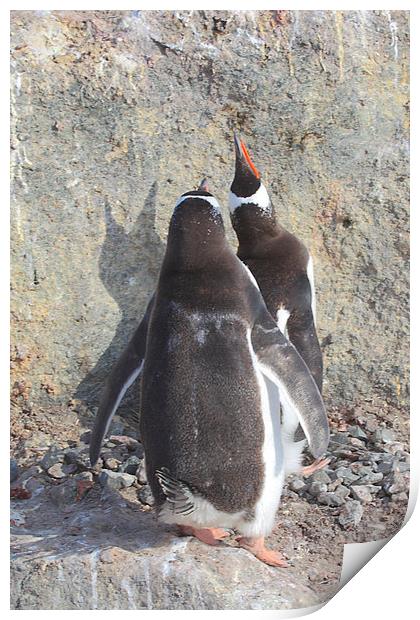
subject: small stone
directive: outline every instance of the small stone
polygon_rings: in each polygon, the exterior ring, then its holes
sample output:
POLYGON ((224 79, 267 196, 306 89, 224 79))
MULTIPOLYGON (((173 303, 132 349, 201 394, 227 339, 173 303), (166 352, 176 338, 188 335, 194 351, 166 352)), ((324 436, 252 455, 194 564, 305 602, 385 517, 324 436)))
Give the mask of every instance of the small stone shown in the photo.
POLYGON ((141 463, 141 459, 136 456, 131 456, 123 463, 119 466, 119 471, 125 472, 130 474, 132 475, 136 475, 136 472, 140 463, 141 463))
POLYGON ((395 439, 395 433, 391 429, 383 428, 379 428, 374 434, 373 440, 374 438, 375 443, 386 443, 384 444, 392 443, 395 439))
POLYGON ((377 464, 377 471, 378 473, 387 474, 394 470, 394 466, 392 461, 383 461, 377 464))
POLYGON ((356 484, 377 484, 377 483, 382 481, 383 479, 383 473, 379 472, 375 473, 376 472, 371 472, 361 477, 359 481, 358 480, 356 484))
POLYGON ((335 495, 343 499, 345 499, 349 496, 350 492, 350 490, 346 487, 343 485, 339 485, 335 490, 335 495))
POLYGON ((111 441, 106 441, 108 442, 105 442, 104 446, 107 448, 115 448, 117 444, 111 441))
POLYGON ((65 472, 63 463, 55 463, 55 464, 48 468, 47 473, 52 477, 56 479, 60 479, 65 478, 67 474, 65 472))
POLYGON ((367 456, 369 462, 374 462, 372 463, 380 462, 384 460, 389 459, 389 455, 386 454, 382 452, 378 453, 379 452, 369 452, 367 456))
POLYGON ((44 456, 40 462, 40 463, 44 470, 48 470, 54 465, 58 463, 64 463, 64 453, 60 451, 55 448, 51 448, 44 456))
POLYGON ((357 438, 351 437, 349 440, 350 445, 360 449, 364 449, 366 448, 365 443, 361 440, 357 438))
POLYGON ((363 485, 353 485, 350 490, 351 494, 354 499, 359 501, 363 503, 368 503, 372 502, 372 496, 369 490, 369 488, 363 485))
POLYGON ((349 439, 347 434, 343 433, 336 433, 338 434, 331 435, 330 441, 334 444, 346 445, 347 444, 349 439))
POLYGON ((308 491, 312 496, 317 496, 321 493, 326 493, 328 488, 327 484, 320 482, 314 481, 316 482, 312 482, 309 486, 308 491))
POLYGON ((351 471, 355 474, 359 476, 363 476, 368 475, 372 473, 372 466, 368 466, 364 465, 361 462, 351 463, 351 471))
POLYGON ((147 480, 145 464, 145 460, 143 460, 139 466, 136 472, 136 476, 139 483, 142 484, 147 484, 147 480))
POLYGON ((112 457, 104 459, 104 467, 107 469, 114 471, 118 471, 118 469, 120 465, 120 461, 112 457))
POLYGON ((111 488, 117 490, 131 486, 135 481, 136 477, 127 473, 115 472, 108 470, 103 470, 99 476, 99 480, 100 484, 104 487, 111 488))
POLYGON ((367 434, 358 426, 349 426, 347 430, 348 433, 351 437, 356 438, 362 440, 367 440, 367 434))
POLYGON ((73 478, 65 480, 65 482, 56 486, 51 487, 49 492, 49 496, 54 504, 60 507, 74 502, 76 498, 76 482, 73 478))
POLYGON ((339 514, 338 519, 339 524, 344 528, 352 527, 356 526, 360 523, 363 513, 363 508, 360 502, 356 500, 347 500, 345 504, 342 507, 339 514))
POLYGON ((32 477, 28 479, 24 485, 25 489, 27 489, 34 496, 35 496, 39 493, 44 490, 45 486, 42 482, 42 481, 37 478, 33 477, 32 477))
POLYGON ((340 506, 344 503, 344 499, 335 493, 333 492, 323 492, 318 495, 317 499, 318 503, 329 506, 336 507, 340 506))
POLYGON ((150 488, 148 484, 139 489, 137 494, 139 499, 141 503, 151 506, 154 504, 154 500, 153 495, 150 488))
MULTIPOLYGON (((367 484, 366 487, 369 491, 371 494, 375 495, 383 491, 381 486, 377 486, 373 484, 367 484)), ((354 485, 357 486, 357 483, 354 485)))
POLYGON ((398 501, 407 502, 408 500, 408 496, 406 492, 399 492, 401 493, 396 493, 392 495, 392 501, 398 501))
POLYGON ((291 490, 295 492, 299 492, 307 489, 307 484, 301 479, 297 477, 295 477, 290 481, 288 485, 291 490))
POLYGON ((403 474, 397 471, 395 471, 388 475, 385 482, 383 486, 384 491, 389 495, 407 491, 409 487, 409 482, 403 474))
POLYGON ((403 448, 404 448, 403 444, 398 442, 393 442, 395 443, 390 443, 385 445, 384 448, 385 451, 391 454, 398 456, 400 452, 401 453, 404 454, 404 452, 403 448))
POLYGON ((82 481, 93 482, 93 474, 90 472, 86 471, 76 474, 74 477, 75 480, 82 481))
POLYGON ((378 428, 378 424, 377 419, 372 416, 373 417, 369 417, 366 422, 365 425, 366 430, 371 433, 375 432, 378 428))
POLYGON ((68 464, 76 464, 79 457, 79 451, 75 449, 69 449, 64 452, 64 462, 68 464))
POLYGON ((314 482, 318 482, 328 484, 332 483, 331 482, 331 478, 328 474, 324 469, 322 469, 315 472, 310 476, 310 480, 314 482))
POLYGON ((139 444, 139 442, 135 439, 126 435, 113 435, 109 437, 110 441, 117 445, 121 445, 122 444, 126 446, 127 446, 128 450, 136 450, 136 449, 139 444))
POLYGON ((19 469, 16 460, 12 459, 10 459, 10 483, 14 482, 18 477, 19 473, 19 469))
POLYGON ((406 462, 395 461, 393 464, 394 466, 394 471, 398 471, 401 472, 401 473, 410 471, 410 464, 406 462))
POLYGON ((344 482, 343 483, 348 485, 353 483, 354 482, 359 479, 359 476, 352 473, 349 467, 339 467, 334 473, 333 479, 340 479, 344 482))

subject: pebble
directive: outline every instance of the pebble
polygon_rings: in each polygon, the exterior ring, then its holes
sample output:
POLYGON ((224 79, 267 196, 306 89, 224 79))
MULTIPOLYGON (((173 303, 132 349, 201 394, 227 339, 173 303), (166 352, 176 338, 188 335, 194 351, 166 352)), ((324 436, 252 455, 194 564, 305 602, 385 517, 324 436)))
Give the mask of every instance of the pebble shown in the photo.
POLYGON ((118 469, 121 463, 120 461, 112 457, 104 459, 104 467, 107 469, 114 471, 118 471, 118 469))
POLYGON ((103 470, 99 477, 99 481, 101 486, 117 490, 131 486, 135 481, 136 477, 127 473, 115 472, 108 470, 103 470))
POLYGON ((75 501, 76 497, 76 481, 73 479, 68 479, 61 484, 51 487, 49 491, 49 495, 54 504, 61 506, 71 504, 75 501))
POLYGON ((15 459, 10 459, 10 483, 14 482, 18 477, 19 473, 18 465, 15 459))
POLYGON ((408 480, 404 476, 404 475, 397 471, 395 471, 388 475, 385 482, 383 486, 384 491, 389 495, 392 495, 397 493, 404 492, 408 490, 409 484, 408 480))
POLYGON ((366 466, 359 462, 357 462, 351 464, 351 469, 354 474, 361 476, 370 475, 372 472, 372 467, 366 466))
POLYGON ((332 482, 331 478, 328 474, 324 469, 322 469, 315 472, 310 476, 310 480, 314 482, 318 482, 322 483, 329 484, 332 482))
POLYGON ((139 489, 137 494, 140 501, 144 504, 151 506, 154 504, 154 500, 153 495, 150 488, 148 484, 139 489))
POLYGON ((408 500, 408 494, 404 492, 400 492, 402 493, 396 493, 392 495, 392 501, 402 501, 407 502, 408 500))
POLYGON ((110 441, 117 445, 122 445, 120 444, 127 446, 128 450, 135 450, 139 446, 139 442, 135 439, 126 435, 113 435, 109 437, 110 441))
POLYGON ((56 479, 61 479, 76 472, 78 467, 74 464, 65 465, 59 462, 48 468, 47 473, 52 477, 56 479))
POLYGON ((136 475, 137 470, 141 462, 141 459, 136 456, 131 456, 123 463, 119 466, 119 471, 128 473, 132 475, 136 475))
POLYGON ((74 479, 80 481, 93 482, 93 474, 90 472, 86 471, 78 473, 74 477, 74 479))
POLYGON ((355 481, 359 479, 359 476, 352 473, 351 469, 347 467, 339 467, 334 473, 334 478, 336 479, 341 478, 345 484, 351 484, 355 481))
POLYGON ((59 462, 62 463, 64 462, 64 453, 54 448, 52 448, 45 454, 40 463, 44 470, 47 470, 59 462))
POLYGON ((312 496, 316 496, 320 494, 321 493, 326 493, 328 489, 327 483, 319 482, 316 481, 309 484, 308 491, 312 496))
POLYGON ((377 484, 377 483, 382 481, 383 479, 383 473, 379 472, 375 473, 376 472, 371 472, 367 474, 366 474, 359 479, 358 484, 377 484))
POLYGON ((354 438, 367 440, 367 434, 358 426, 350 426, 352 427, 348 427, 347 431, 350 436, 354 438))
POLYGON ((142 484, 147 484, 147 480, 145 464, 145 460, 143 460, 139 466, 136 472, 136 476, 139 483, 142 484))
POLYGON ((335 444, 347 445, 349 439, 347 435, 344 433, 336 433, 338 434, 331 435, 330 441, 335 444))
POLYGON ((290 481, 288 485, 291 490, 295 492, 306 490, 307 486, 307 484, 301 479, 297 477, 295 477, 290 481))
POLYGON ((394 442, 395 438, 395 433, 391 429, 383 428, 378 428, 374 434, 373 438, 375 443, 384 443, 386 444, 394 442))
POLYGON ((363 485, 353 485, 350 490, 350 492, 353 498, 363 503, 369 503, 373 500, 372 496, 368 487, 363 485))
POLYGON ((357 448, 364 449, 366 449, 365 443, 361 440, 360 439, 351 437, 349 440, 349 443, 353 446, 357 448))
POLYGON ((365 425, 366 430, 371 433, 375 432, 378 428, 378 423, 375 417, 372 416, 367 418, 365 425))
POLYGON ((339 524, 344 528, 356 526, 360 523, 363 513, 363 508, 360 502, 356 500, 347 500, 345 504, 342 507, 339 514, 338 519, 339 524))
POLYGON ((335 490, 335 495, 342 498, 342 499, 346 499, 349 495, 350 494, 350 490, 345 486, 340 484, 335 490))
POLYGON ((398 456, 400 456, 399 452, 400 453, 404 454, 403 448, 404 448, 403 444, 402 444, 398 442, 394 442, 396 443, 391 443, 387 444, 384 446, 384 450, 389 453, 398 456))
POLYGON ((330 506, 336 507, 340 506, 344 504, 344 500, 341 496, 336 493, 332 492, 321 492, 317 498, 318 502, 325 505, 330 506))

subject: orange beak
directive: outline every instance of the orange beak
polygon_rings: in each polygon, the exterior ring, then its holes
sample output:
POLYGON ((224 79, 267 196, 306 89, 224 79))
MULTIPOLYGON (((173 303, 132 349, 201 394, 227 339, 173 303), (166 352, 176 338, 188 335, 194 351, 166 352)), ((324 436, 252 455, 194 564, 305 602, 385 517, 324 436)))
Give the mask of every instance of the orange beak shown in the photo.
POLYGON ((246 163, 251 171, 258 180, 260 178, 260 174, 253 163, 244 142, 238 137, 236 133, 234 134, 235 146, 237 155, 242 161, 246 163))

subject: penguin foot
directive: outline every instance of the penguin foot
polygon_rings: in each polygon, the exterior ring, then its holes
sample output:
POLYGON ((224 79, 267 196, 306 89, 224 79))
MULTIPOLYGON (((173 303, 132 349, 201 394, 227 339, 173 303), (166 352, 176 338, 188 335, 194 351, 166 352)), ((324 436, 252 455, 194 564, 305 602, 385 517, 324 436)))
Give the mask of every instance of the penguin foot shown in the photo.
POLYGON ((217 545, 220 540, 229 536, 229 532, 221 528, 196 528, 188 526, 178 525, 181 535, 187 536, 193 536, 205 543, 209 545, 217 545))
POLYGON ((264 537, 254 538, 250 538, 239 536, 236 539, 240 546, 252 553, 256 558, 269 565, 278 567, 287 568, 289 565, 282 554, 279 552, 267 549, 264 543, 264 537))
POLYGON ((331 459, 329 458, 324 459, 318 458, 310 465, 302 468, 301 473, 304 477, 306 477, 318 470, 321 469, 330 463, 331 459))

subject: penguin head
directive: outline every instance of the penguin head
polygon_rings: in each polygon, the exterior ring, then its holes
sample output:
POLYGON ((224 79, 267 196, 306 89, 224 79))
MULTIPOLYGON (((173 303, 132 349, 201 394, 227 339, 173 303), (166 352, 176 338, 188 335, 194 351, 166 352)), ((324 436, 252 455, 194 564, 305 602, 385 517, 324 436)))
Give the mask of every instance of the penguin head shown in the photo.
MULTIPOLYGON (((182 233, 184 237, 188 235, 198 239, 201 237, 206 238, 215 234, 224 234, 224 229, 220 206, 217 200, 209 191, 209 184, 206 178, 202 180, 197 189, 186 192, 177 200, 171 220, 170 231, 174 232, 182 233)), ((193 238, 190 242, 194 242, 193 238)))
POLYGON ((260 178, 260 174, 253 163, 244 143, 235 132, 234 134, 235 152, 235 175, 230 189, 229 198, 229 207, 232 215, 238 207, 244 204, 250 204, 262 210, 264 214, 271 215, 272 211, 270 200, 267 191, 260 178))
POLYGON ((186 192, 180 196, 175 206, 173 217, 179 220, 188 219, 193 216, 198 216, 200 213, 207 214, 218 223, 219 219, 222 224, 221 210, 220 206, 216 198, 209 192, 209 184, 207 178, 204 178, 199 185, 197 190, 193 190, 186 192))

